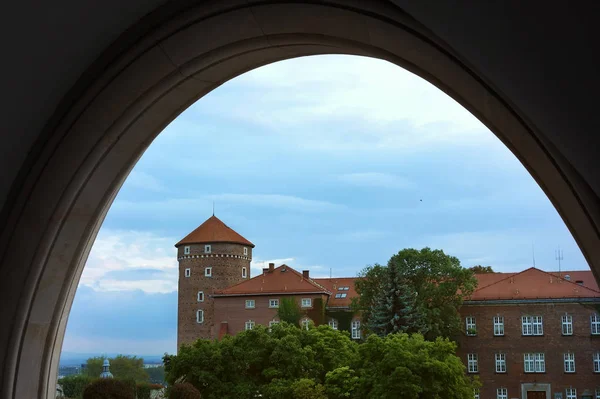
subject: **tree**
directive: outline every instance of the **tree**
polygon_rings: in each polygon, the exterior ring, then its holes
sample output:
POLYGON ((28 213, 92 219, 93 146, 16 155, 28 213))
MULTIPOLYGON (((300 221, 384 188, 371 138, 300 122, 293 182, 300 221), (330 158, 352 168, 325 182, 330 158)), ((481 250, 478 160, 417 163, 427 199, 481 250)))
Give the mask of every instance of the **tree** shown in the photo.
POLYGON ((61 378, 58 382, 61 385, 64 396, 68 398, 75 399, 80 399, 86 386, 90 384, 94 380, 86 375, 72 375, 61 378))
POLYGON ((302 312, 296 301, 293 297, 281 298, 280 305, 277 311, 277 315, 280 321, 286 322, 290 324, 298 326, 302 316, 302 312))
POLYGON ((164 384, 165 382, 165 373, 164 366, 160 366, 158 367, 151 367, 147 369, 145 369, 147 373, 149 376, 149 380, 151 383, 160 384, 164 384))
POLYGON ((478 265, 468 268, 476 274, 481 274, 494 273, 494 271, 491 266, 487 266, 478 265))
MULTIPOLYGON (((118 355, 113 358, 109 358, 110 366, 110 370, 114 377, 118 379, 129 380, 133 380, 137 382, 149 382, 149 376, 146 370, 143 366, 143 358, 139 358, 135 356, 130 356, 118 355)), ((102 370, 102 365, 105 357, 92 357, 87 360, 86 369, 86 374, 93 378, 98 378, 102 370)))
POLYGON ((353 303, 354 309, 361 312, 365 326, 374 327, 376 331, 381 331, 386 317, 393 314, 392 331, 403 331, 403 320, 407 318, 412 319, 415 324, 406 326, 405 331, 412 332, 422 330, 427 339, 432 340, 438 337, 454 337, 461 329, 461 323, 458 311, 465 297, 471 294, 476 286, 477 282, 472 271, 461 267, 460 262, 456 257, 447 255, 441 250, 433 250, 425 248, 420 250, 412 249, 403 249, 389 259, 387 266, 376 265, 366 267, 360 274, 362 278, 355 283, 359 296, 353 303), (414 294, 414 302, 410 298, 414 294))
POLYGON ((83 393, 83 399, 136 399, 135 389, 131 385, 126 383, 126 382, 114 379, 97 379, 86 387, 83 393))

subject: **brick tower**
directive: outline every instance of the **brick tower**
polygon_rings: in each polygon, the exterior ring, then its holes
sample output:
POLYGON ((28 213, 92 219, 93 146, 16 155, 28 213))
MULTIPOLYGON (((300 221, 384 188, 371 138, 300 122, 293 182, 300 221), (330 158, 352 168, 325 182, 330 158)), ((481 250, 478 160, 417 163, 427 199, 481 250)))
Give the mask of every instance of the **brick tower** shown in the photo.
POLYGON ((254 245, 213 215, 197 228, 176 244, 179 267, 178 290, 178 349, 182 344, 193 342, 199 338, 211 338, 214 325, 214 307, 212 295, 214 290, 226 288, 250 278, 250 264, 254 245))

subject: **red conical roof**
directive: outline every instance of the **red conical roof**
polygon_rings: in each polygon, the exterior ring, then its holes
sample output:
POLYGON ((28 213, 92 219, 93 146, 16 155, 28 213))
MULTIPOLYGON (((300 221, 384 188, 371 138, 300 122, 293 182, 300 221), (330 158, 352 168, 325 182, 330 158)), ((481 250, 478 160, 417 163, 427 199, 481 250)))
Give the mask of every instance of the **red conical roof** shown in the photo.
POLYGON ((215 216, 213 215, 193 231, 175 245, 177 247, 184 244, 224 243, 232 243, 241 244, 254 247, 254 244, 253 244, 228 226, 215 216))

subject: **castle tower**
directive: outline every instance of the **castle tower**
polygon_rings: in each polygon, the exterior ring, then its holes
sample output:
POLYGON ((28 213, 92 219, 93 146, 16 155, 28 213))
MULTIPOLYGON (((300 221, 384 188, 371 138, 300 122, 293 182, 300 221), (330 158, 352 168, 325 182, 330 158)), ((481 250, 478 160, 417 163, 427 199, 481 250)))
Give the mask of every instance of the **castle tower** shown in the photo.
POLYGON ((250 278, 250 264, 254 245, 213 215, 197 228, 176 244, 179 267, 178 292, 178 348, 184 343, 190 343, 200 338, 213 338, 212 333, 215 322, 214 317, 214 307, 212 295, 215 290, 222 289, 241 282, 250 278))

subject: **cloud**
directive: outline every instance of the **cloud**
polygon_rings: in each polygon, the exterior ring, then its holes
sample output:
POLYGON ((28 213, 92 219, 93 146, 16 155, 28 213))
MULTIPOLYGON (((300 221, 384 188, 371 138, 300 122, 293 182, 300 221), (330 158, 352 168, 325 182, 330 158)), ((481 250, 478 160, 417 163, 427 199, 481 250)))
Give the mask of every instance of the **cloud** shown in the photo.
POLYGON ((165 190, 165 186, 155 177, 143 171, 137 170, 133 170, 130 174, 127 179, 127 183, 128 187, 140 189, 144 190, 155 191, 160 192, 165 190))
POLYGON ((275 194, 220 194, 207 196, 209 198, 220 202, 229 203, 236 203, 269 208, 282 208, 295 211, 308 212, 326 212, 346 209, 345 205, 319 200, 301 198, 296 196, 275 194))
POLYGON ((337 177, 339 181, 352 185, 363 187, 370 187, 394 189, 404 189, 413 188, 414 184, 407 179, 389 173, 367 172, 355 173, 342 174, 337 177))

